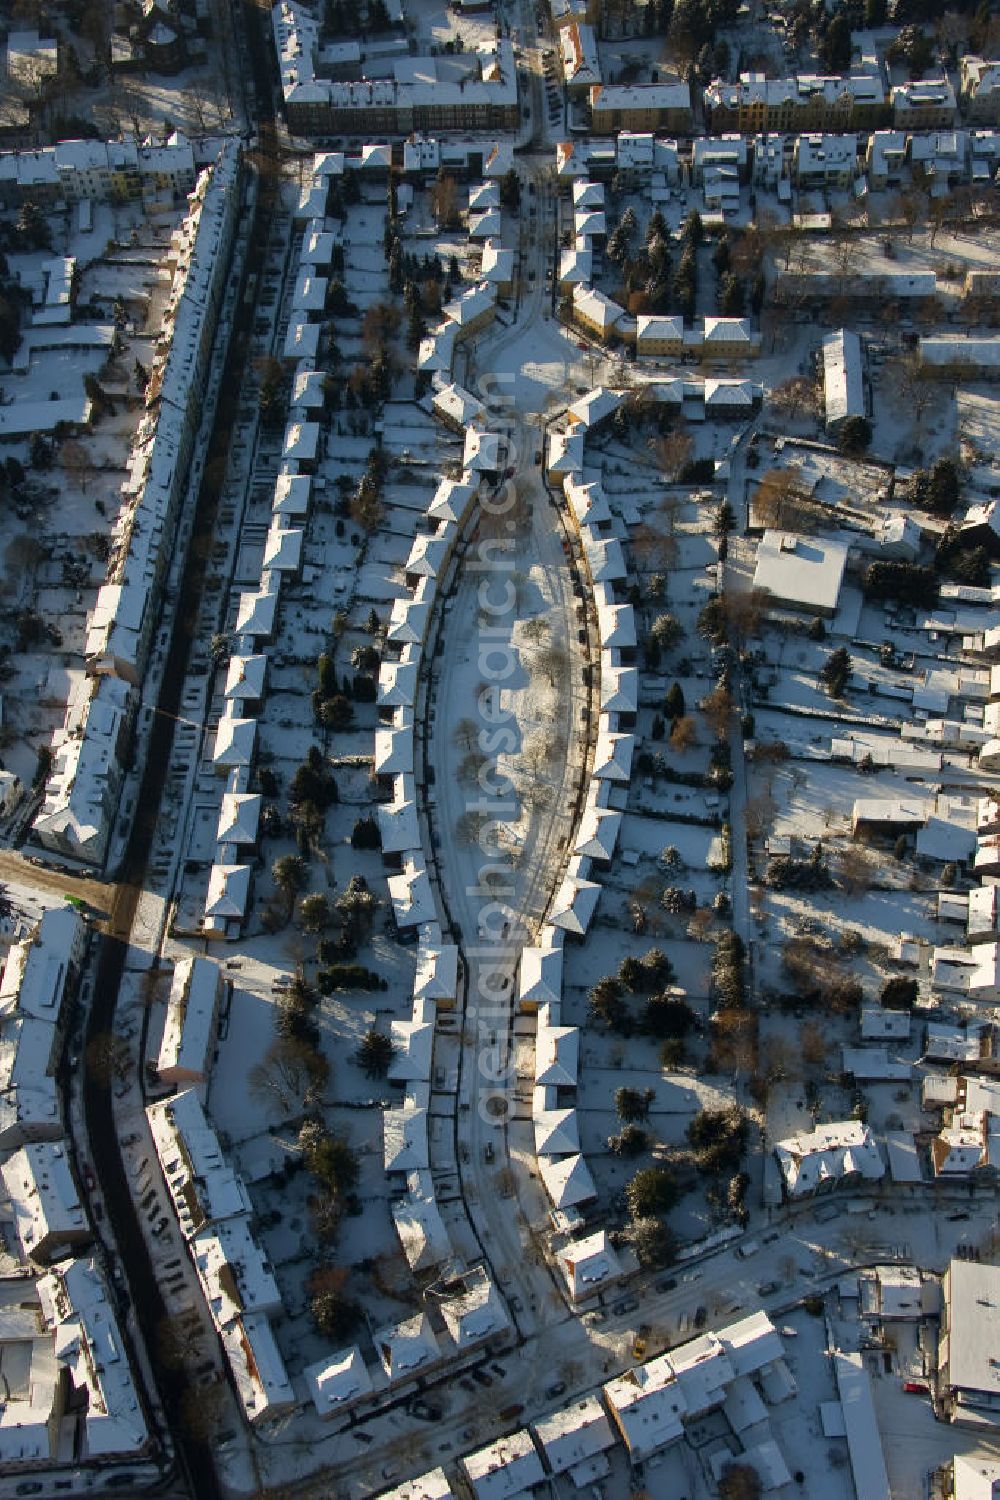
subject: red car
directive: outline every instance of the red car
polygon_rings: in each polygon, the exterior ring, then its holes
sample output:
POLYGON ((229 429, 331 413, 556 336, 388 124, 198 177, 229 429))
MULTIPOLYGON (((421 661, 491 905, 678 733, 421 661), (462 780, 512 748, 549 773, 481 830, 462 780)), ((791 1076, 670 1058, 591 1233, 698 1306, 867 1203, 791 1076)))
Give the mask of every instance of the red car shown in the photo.
POLYGON ((917 1381, 908 1380, 903 1382, 903 1390, 905 1393, 926 1395, 929 1394, 929 1389, 926 1383, 917 1381))

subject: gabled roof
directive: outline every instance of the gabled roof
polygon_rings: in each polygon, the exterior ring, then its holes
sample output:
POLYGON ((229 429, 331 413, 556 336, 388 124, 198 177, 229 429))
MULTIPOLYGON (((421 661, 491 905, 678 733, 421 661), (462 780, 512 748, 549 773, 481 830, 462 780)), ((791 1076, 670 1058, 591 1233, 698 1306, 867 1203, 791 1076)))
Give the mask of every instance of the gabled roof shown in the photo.
POLYGON ((539 1174, 555 1208, 568 1208, 594 1199, 598 1195, 588 1167, 582 1155, 578 1154, 559 1158, 538 1157, 539 1174))

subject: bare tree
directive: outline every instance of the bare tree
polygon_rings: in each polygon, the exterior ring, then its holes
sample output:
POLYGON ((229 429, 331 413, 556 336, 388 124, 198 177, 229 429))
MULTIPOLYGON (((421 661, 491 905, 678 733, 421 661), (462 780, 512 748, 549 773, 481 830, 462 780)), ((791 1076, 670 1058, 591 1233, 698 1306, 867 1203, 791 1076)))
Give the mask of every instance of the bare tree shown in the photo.
POLYGON ((814 416, 818 406, 816 382, 803 375, 796 375, 788 378, 772 389, 768 396, 769 403, 773 409, 793 419, 802 414, 814 416))
POLYGON ((806 493, 801 469, 796 465, 768 469, 761 477, 753 498, 753 509, 755 522, 760 526, 809 531, 815 523, 815 509, 806 493))
POLYGON ((908 242, 912 242, 915 227, 926 215, 927 198, 925 194, 915 190, 909 190, 896 195, 892 201, 891 207, 894 217, 902 222, 906 228, 908 242))
POLYGON ((542 648, 534 658, 534 665, 546 676, 551 687, 557 688, 564 682, 569 666, 569 657, 566 649, 561 643, 551 642, 542 648))
POLYGON ((745 807, 745 820, 748 837, 758 839, 766 835, 772 826, 777 810, 777 803, 769 788, 765 788, 762 792, 747 800, 745 807))
POLYGON ((314 1054, 308 1044, 294 1037, 278 1037, 269 1046, 262 1060, 250 1069, 247 1076, 248 1091, 260 1104, 274 1108, 282 1115, 288 1115, 300 1108, 312 1080, 311 1062, 314 1054))
POLYGON ((838 853, 836 864, 837 877, 844 888, 850 895, 858 895, 870 889, 874 873, 871 861, 867 852, 861 845, 849 844, 838 853))
POLYGON ((652 440, 650 445, 662 472, 668 479, 673 480, 689 460, 694 448, 694 441, 690 434, 678 428, 663 436, 652 440))
POLYGON ((719 683, 702 701, 700 707, 705 720, 718 741, 724 741, 728 736, 734 709, 733 698, 728 689, 719 683))
POLYGON ((471 752, 476 746, 478 742, 478 727, 475 720, 470 717, 462 717, 458 722, 453 733, 453 737, 456 744, 467 752, 471 752))
POLYGON ((814 1022, 808 1021, 802 1027, 799 1034, 799 1045, 802 1058, 809 1065, 815 1067, 822 1067, 825 1063, 828 1055, 829 1045, 822 1028, 814 1022))

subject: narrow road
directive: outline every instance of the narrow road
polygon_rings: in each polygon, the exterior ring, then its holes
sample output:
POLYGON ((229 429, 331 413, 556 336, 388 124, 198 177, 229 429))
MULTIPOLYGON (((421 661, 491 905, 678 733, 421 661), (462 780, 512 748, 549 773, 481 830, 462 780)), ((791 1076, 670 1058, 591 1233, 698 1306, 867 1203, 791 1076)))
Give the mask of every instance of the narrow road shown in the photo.
MULTIPOLYGON (((513 978, 522 947, 533 939, 569 858, 587 766, 588 643, 584 599, 576 593, 566 530, 541 472, 544 410, 562 398, 574 364, 572 345, 549 324, 544 349, 536 344, 551 295, 544 277, 555 248, 555 206, 550 173, 526 163, 535 192, 521 194, 520 269, 514 321, 478 341, 465 377, 489 405, 492 423, 508 440, 516 502, 500 517, 483 516, 459 561, 455 588, 443 607, 441 652, 433 656, 428 689, 428 761, 434 792, 426 811, 437 847, 442 890, 461 945, 468 975, 456 1118, 459 1169, 466 1206, 506 1297, 522 1339, 543 1336, 571 1317, 563 1288, 532 1244, 531 1224, 544 1204, 538 1182, 526 1181, 523 1168, 534 1161, 530 1122, 519 1122, 522 1150, 511 1152, 510 1130, 515 1108, 513 978), (489 761, 478 782, 471 773, 477 744, 485 753, 491 724, 477 703, 481 685, 495 681, 512 738, 489 761), (533 357, 548 361, 543 379, 493 374, 523 340, 526 370, 533 357), (497 858, 477 847, 477 802, 495 821, 491 831, 506 857, 497 858), (484 594, 493 605, 506 595, 509 602, 499 615, 483 611, 484 594), (484 572, 479 564, 489 557, 503 561, 497 573, 484 572), (475 366, 489 372, 476 387, 475 366), (497 1190, 505 1177, 507 1197, 497 1190)), ((551 1369, 554 1353, 539 1351, 539 1369, 551 1369)), ((572 1329, 564 1328, 556 1341, 576 1343, 572 1329)))

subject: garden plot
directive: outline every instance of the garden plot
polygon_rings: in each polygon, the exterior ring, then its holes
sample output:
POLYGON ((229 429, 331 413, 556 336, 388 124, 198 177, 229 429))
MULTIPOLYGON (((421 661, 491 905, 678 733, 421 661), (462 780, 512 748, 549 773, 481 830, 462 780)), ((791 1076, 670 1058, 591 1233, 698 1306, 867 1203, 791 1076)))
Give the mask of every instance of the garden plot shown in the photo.
POLYGON ((488 10, 478 14, 459 14, 444 0, 408 0, 406 13, 408 23, 414 28, 420 44, 459 52, 476 50, 490 46, 495 42, 497 32, 492 13, 488 10))
POLYGON ((670 876, 683 883, 685 872, 704 872, 708 867, 718 836, 715 830, 698 825, 673 822, 666 817, 645 815, 628 812, 623 820, 621 843, 623 853, 629 851, 651 859, 659 859, 664 850, 676 850, 676 857, 670 856, 670 876))
MULTIPOLYGON (((932 796, 932 788, 924 782, 918 786, 910 779, 889 769, 882 770, 874 777, 861 776, 852 766, 813 761, 806 767, 787 761, 762 773, 763 781, 776 803, 770 832, 813 841, 850 830, 854 801, 860 797, 903 798, 932 796)), ((752 778, 752 792, 757 790, 755 769, 752 778)))

